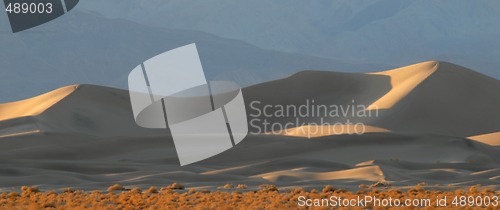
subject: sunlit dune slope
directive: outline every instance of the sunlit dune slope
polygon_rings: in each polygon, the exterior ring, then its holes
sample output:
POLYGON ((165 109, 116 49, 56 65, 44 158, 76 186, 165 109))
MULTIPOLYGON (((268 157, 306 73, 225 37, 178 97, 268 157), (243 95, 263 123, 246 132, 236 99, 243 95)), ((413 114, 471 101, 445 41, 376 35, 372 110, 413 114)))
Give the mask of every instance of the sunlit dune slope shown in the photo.
POLYGON ((359 134, 379 132, 391 132, 385 129, 372 126, 364 125, 342 125, 338 124, 336 125, 308 125, 286 129, 276 133, 268 133, 277 135, 276 134, 288 136, 294 136, 311 138, 316 137, 332 135, 355 134, 359 134))
POLYGON ((368 110, 377 109, 390 109, 397 103, 406 96, 416 87, 428 77, 438 69, 439 62, 433 61, 429 61, 408 66, 382 72, 370 73, 376 75, 382 75, 389 76, 391 80, 391 85, 392 87, 390 91, 372 104, 367 108, 368 110))
POLYGON ((78 85, 74 85, 70 86, 66 86, 44 94, 35 97, 20 101, 12 102, 8 103, 0 104, 0 120, 4 120, 28 116, 34 116, 39 115, 70 94, 78 88, 78 85))
POLYGON ((384 178, 384 174, 379 166, 368 166, 358 168, 339 171, 329 172, 309 172, 300 168, 282 171, 277 171, 258 175, 254 176, 275 182, 278 181, 289 181, 312 180, 353 180, 353 179, 370 181, 377 182, 386 181, 384 178))
POLYGON ((494 146, 500 146, 500 132, 497 132, 493 133, 487 134, 472 136, 468 138, 477 141, 494 146))

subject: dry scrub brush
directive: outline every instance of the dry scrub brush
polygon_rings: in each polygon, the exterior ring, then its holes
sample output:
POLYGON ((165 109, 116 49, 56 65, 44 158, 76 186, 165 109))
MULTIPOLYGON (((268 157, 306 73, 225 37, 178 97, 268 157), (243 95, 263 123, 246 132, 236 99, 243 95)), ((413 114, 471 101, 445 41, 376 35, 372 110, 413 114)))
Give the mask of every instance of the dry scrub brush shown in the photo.
MULTIPOLYGON (((118 191, 95 191, 87 192, 79 190, 65 190, 59 193, 53 191, 41 192, 37 187, 21 187, 21 193, 13 192, 0 193, 0 209, 118 209, 237 209, 297 209, 298 197, 303 196, 314 199, 327 198, 334 195, 338 197, 349 198, 356 198, 359 194, 341 189, 337 189, 332 186, 325 186, 321 191, 315 190, 307 191, 301 188, 279 191, 275 185, 262 185, 260 190, 254 191, 241 192, 237 189, 226 191, 217 191, 213 192, 190 190, 181 190, 179 184, 174 184, 168 189, 159 191, 152 187, 145 191, 135 188, 122 192, 123 187, 118 186, 110 187, 112 189, 118 189, 118 191)), ((420 197, 435 198, 431 201, 434 205, 436 195, 451 197, 457 195, 490 196, 499 194, 492 189, 475 186, 467 190, 445 191, 427 190, 420 186, 415 186, 414 188, 406 191, 391 189, 362 189, 362 195, 371 196, 377 196, 377 198, 397 198, 402 199, 420 197)), ((448 209, 457 209, 450 205, 448 209)), ((466 209, 483 209, 470 207, 466 209)))

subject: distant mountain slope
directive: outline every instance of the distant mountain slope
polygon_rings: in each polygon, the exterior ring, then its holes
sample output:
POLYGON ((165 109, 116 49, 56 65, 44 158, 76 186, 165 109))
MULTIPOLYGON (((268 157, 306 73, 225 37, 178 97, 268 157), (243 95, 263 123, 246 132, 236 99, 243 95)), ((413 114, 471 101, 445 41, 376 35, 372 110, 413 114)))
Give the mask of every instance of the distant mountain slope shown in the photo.
MULTIPOLYGON (((325 72, 302 72, 287 78, 256 85, 244 89, 244 94, 247 105, 255 101, 260 101, 256 106, 261 108, 265 105, 292 105, 299 106, 315 100, 315 105, 334 105, 345 108, 351 105, 363 105, 367 107, 377 105, 379 115, 366 118, 357 116, 342 116, 335 118, 323 116, 325 122, 331 123, 342 122, 349 118, 354 123, 359 122, 396 132, 419 133, 427 133, 465 137, 496 132, 500 131, 500 113, 498 109, 500 105, 500 81, 457 65, 445 62, 425 62, 389 71, 366 74, 353 74, 325 72)), ((261 116, 256 118, 280 123, 295 122, 293 117, 269 117, 261 116)), ((304 122, 320 123, 320 116, 310 118, 301 118, 304 122)), ((246 109, 257 114, 250 105, 246 109)), ((278 108, 269 108, 268 113, 272 112, 278 108)))
POLYGON ((500 79, 500 61, 496 58, 500 57, 500 29, 498 25, 500 18, 500 2, 493 0, 480 1, 456 0, 446 0, 436 1, 430 0, 408 1, 403 0, 343 1, 312 1, 290 0, 285 4, 281 1, 257 1, 235 0, 210 1, 182 0, 164 1, 160 0, 86 0, 79 5, 81 9, 97 11, 106 16, 133 20, 147 25, 204 31, 218 36, 232 38, 245 41, 264 48, 314 55, 330 58, 339 58, 346 61, 361 62, 382 63, 398 66, 434 59, 447 61, 471 68, 500 79))
POLYGON ((285 53, 262 49, 241 41, 230 39, 221 38, 202 32, 171 29, 164 29, 141 25, 127 20, 111 19, 94 13, 80 12, 75 10, 62 17, 43 25, 20 33, 12 34, 9 27, 5 24, 6 18, 0 14, 0 24, 3 30, 0 34, 0 102, 4 102, 23 99, 47 92, 56 88, 73 84, 93 84, 116 87, 123 89, 127 88, 126 78, 131 70, 143 61, 166 51, 191 43, 197 44, 202 62, 208 80, 232 80, 243 86, 282 77, 294 72, 307 69, 330 69, 334 70, 355 69, 368 69, 377 68, 377 65, 356 65, 329 59, 290 53, 285 53))

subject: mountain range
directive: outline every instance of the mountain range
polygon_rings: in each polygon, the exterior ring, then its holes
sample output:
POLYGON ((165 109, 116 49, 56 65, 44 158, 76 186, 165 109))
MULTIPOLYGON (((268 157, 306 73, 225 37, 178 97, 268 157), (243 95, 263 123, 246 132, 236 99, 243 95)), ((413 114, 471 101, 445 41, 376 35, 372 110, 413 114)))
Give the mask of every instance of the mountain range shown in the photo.
MULTIPOLYGON (((356 63, 379 63, 393 66, 402 66, 429 60, 442 60, 471 68, 493 77, 500 78, 500 63, 497 58, 500 57, 500 43, 497 38, 500 34, 499 19, 500 2, 492 0, 481 1, 453 0, 434 1, 428 0, 395 1, 391 0, 357 1, 308 1, 292 0, 285 3, 281 1, 247 1, 241 0, 207 1, 185 0, 164 1, 158 0, 90 0, 81 3, 80 8, 91 11, 96 11, 105 16, 130 20, 143 24, 166 28, 188 29, 206 32, 222 37, 241 40, 263 48, 318 56, 356 63)), ((350 71, 361 72, 354 69, 346 69, 350 71)))
POLYGON ((197 44, 203 66, 207 79, 212 80, 229 80, 244 86, 279 78, 300 70, 311 69, 323 69, 342 70, 357 69, 361 70, 386 68, 388 66, 373 64, 354 64, 337 60, 305 55, 296 53, 287 53, 260 48, 242 41, 218 37, 204 32, 176 29, 168 29, 142 25, 128 20, 108 18, 92 12, 71 11, 67 14, 50 22, 29 30, 13 34, 8 26, 7 17, 0 16, 0 44, 1 48, 0 53, 0 101, 4 102, 18 100, 34 96, 62 86, 81 83, 101 85, 127 89, 127 77, 130 71, 144 61, 166 51, 185 45, 193 43, 197 44))

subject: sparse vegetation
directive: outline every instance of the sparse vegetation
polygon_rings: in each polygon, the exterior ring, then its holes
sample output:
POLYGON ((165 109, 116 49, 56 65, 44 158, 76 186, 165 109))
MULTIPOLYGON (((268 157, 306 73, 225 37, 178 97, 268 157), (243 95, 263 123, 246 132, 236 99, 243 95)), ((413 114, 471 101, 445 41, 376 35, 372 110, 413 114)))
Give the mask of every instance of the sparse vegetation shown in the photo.
POLYGON ((390 183, 386 182, 378 182, 376 183, 371 185, 370 188, 374 188, 385 187, 390 187, 391 185, 390 183))
POLYGON ((289 193, 293 195, 296 194, 300 194, 306 191, 302 188, 294 188, 292 189, 291 189, 289 193))
POLYGON ((361 184, 357 187, 361 189, 367 189, 371 187, 365 184, 361 184))
POLYGON ((269 192, 276 191, 277 193, 278 189, 275 185, 267 184, 263 184, 259 186, 261 192, 269 192))
POLYGON ((167 186, 167 189, 174 190, 182 190, 186 188, 182 185, 177 183, 174 183, 169 186, 167 186))
POLYGON ((217 187, 220 189, 231 189, 236 188, 232 185, 230 184, 226 184, 222 186, 217 187))
POLYGON ((143 191, 141 189, 137 188, 132 188, 130 191, 134 193, 140 193, 143 191))
POLYGON ((107 191, 121 191, 125 190, 125 188, 119 184, 115 184, 107 188, 107 191))
POLYGON ((326 185, 323 189, 322 191, 323 193, 334 192, 335 191, 334 187, 330 185, 326 185))
MULTIPOLYGON (((21 193, 13 192, 6 192, 0 193, 0 209, 98 209, 297 209, 297 196, 303 196, 314 199, 328 198, 333 195, 346 198, 355 198, 361 193, 367 196, 375 196, 379 198, 398 198, 402 199, 426 196, 434 202, 437 195, 451 197, 457 195, 490 196, 499 195, 494 189, 474 186, 467 190, 444 191, 425 190, 420 186, 415 186, 419 191, 413 189, 406 192, 395 189, 386 190, 375 188, 371 191, 363 189, 357 194, 349 191, 336 189, 328 185, 323 188, 322 193, 314 189, 309 192, 301 188, 296 188, 286 191, 278 192, 277 186, 266 184, 260 186, 261 190, 244 192, 236 191, 197 191, 192 188, 187 192, 181 192, 168 189, 159 193, 154 186, 145 191, 135 188, 128 191, 110 191, 106 192, 96 191, 85 192, 78 190, 65 190, 59 193, 54 191, 41 192, 37 187, 21 187, 21 193)), ((120 185, 112 185, 113 189, 125 189, 120 185)), ((481 207, 467 207, 467 209, 484 209, 481 207)), ((350 209, 363 209, 368 207, 350 209)), ((450 206, 449 209, 457 209, 450 206)), ((176 189, 180 185, 176 184, 176 189)))
POLYGON ((67 188, 63 189, 63 192, 66 193, 71 193, 75 192, 75 190, 71 188, 67 188))
POLYGON ((33 187, 23 186, 22 185, 21 190, 23 195, 28 195, 33 193, 37 193, 40 192, 38 187, 32 186, 33 187))
POLYGON ((147 190, 146 189, 146 193, 158 193, 158 191, 156 187, 152 186, 147 190))

